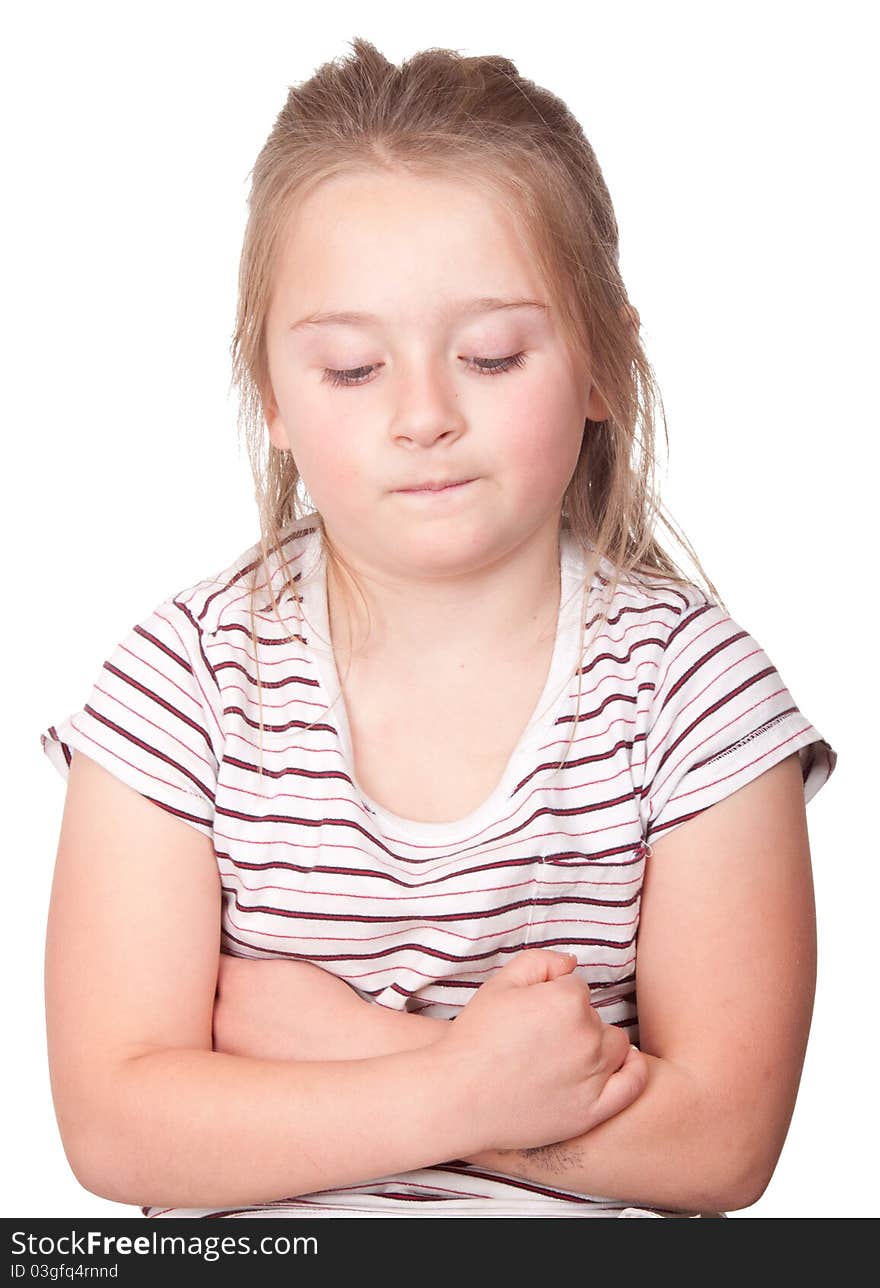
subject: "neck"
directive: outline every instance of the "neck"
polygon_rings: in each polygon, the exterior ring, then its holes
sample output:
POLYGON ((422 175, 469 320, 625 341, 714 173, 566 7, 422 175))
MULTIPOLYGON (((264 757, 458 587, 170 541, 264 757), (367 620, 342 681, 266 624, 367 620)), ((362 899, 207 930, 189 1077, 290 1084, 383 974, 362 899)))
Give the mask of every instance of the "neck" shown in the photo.
POLYGON ((418 657, 421 667, 441 674, 460 669, 477 657, 524 657, 544 648, 555 636, 560 604, 560 555, 558 531, 541 532, 503 558, 454 578, 417 579, 369 568, 346 557, 366 602, 366 611, 358 593, 351 593, 348 577, 340 577, 332 559, 327 560, 327 592, 331 634, 336 659, 384 660, 405 667, 418 657))

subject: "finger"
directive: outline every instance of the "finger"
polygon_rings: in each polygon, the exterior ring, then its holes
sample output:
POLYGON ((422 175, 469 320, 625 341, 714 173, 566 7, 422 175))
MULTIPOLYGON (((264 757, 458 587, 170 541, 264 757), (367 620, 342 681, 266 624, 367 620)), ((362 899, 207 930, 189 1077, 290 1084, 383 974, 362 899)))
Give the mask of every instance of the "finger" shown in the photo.
POLYGON ((523 950, 510 959, 499 971, 483 984, 483 988, 491 985, 490 991, 505 988, 528 986, 557 978, 560 974, 571 971, 574 965, 573 955, 564 955, 552 950, 533 948, 523 950))
POLYGON ((617 1071, 611 1074, 593 1106, 593 1126, 614 1116, 633 1103, 646 1088, 648 1080, 648 1067, 643 1055, 635 1047, 630 1047, 625 1061, 617 1071))

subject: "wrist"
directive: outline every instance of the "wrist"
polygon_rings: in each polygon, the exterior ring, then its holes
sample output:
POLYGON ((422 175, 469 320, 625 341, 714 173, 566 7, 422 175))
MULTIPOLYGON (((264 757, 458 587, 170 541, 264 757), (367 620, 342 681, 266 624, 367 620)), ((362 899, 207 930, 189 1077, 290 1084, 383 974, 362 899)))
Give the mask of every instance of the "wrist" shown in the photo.
POLYGON ((508 1175, 520 1175, 516 1168, 522 1161, 522 1157, 518 1150, 501 1150, 490 1148, 484 1149, 467 1154, 463 1160, 476 1168, 493 1171, 508 1175))
POLYGON ((378 1055, 396 1051, 413 1050, 431 1045, 439 1040, 447 1030, 447 1021, 430 1017, 392 1010, 373 1003, 364 1003, 370 1013, 364 1017, 361 1045, 365 1047, 363 1055, 378 1055))

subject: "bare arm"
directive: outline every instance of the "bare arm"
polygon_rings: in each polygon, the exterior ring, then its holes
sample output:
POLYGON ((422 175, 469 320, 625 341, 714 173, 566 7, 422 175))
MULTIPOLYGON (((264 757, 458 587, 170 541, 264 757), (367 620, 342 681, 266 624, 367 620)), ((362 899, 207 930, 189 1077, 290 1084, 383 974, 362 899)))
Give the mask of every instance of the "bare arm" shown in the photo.
POLYGON ((461 1089, 461 1076, 432 1048, 344 1061, 287 1062, 228 1055, 211 1049, 212 1015, 219 956, 220 879, 211 841, 77 752, 72 761, 50 904, 46 946, 46 1019, 52 1092, 65 1151, 75 1175, 86 1188, 121 1203, 201 1207, 247 1205, 376 1177, 458 1156, 488 1143, 461 1089))
MULTIPOLYGON (((632 1105, 580 1137, 527 1150, 490 1150, 456 1155, 474 1166, 579 1192, 672 1208, 713 1208, 719 1196, 709 1191, 703 1175, 707 1124, 699 1115, 699 1087, 691 1076, 664 1060, 649 1056, 650 1083, 632 1105)), ((310 964, 294 962, 259 962, 227 958, 220 973, 226 978, 222 1025, 225 1041, 255 1056, 287 1050, 292 1060, 304 1049, 323 1049, 334 1058, 356 1060, 359 1055, 408 1050, 431 1045, 443 1035, 448 1022, 389 1010, 363 1001, 343 982, 310 964), (308 1038, 296 1018, 308 1012, 308 1038)), ((221 1014, 215 1007, 215 1030, 221 1014)))
POLYGON ((642 896, 637 972, 641 1045, 649 1066, 649 1084, 635 1102, 582 1136, 531 1150, 485 1150, 470 1158, 473 1163, 508 1174, 597 1195, 625 1198, 647 1206, 726 1210, 752 1206, 768 1186, 783 1146, 796 1100, 811 1021, 816 965, 815 912, 801 773, 796 753, 653 845, 642 896))
POLYGON ((398 1011, 364 999, 342 979, 312 963, 286 959, 249 959, 221 953, 213 1015, 213 1049, 217 1051, 260 1059, 293 1060, 350 1060, 405 1051, 429 1045, 446 1031, 448 1021, 408 1012, 398 1011))
POLYGON ((358 1182, 460 1156, 474 1147, 465 1101, 453 1074, 430 1048, 356 1060, 299 1062, 263 1061, 202 1050, 159 1050, 132 1057, 113 1071, 111 1099, 100 1121, 105 1157, 92 1150, 90 1168, 80 1179, 87 1188, 121 1203, 190 1207, 251 1205, 358 1182))
MULTIPOLYGON (((668 1208, 727 1210, 751 1206, 767 1186, 782 1147, 794 1105, 810 1022, 815 964, 815 923, 800 771, 796 754, 654 845, 642 899, 638 965, 641 1044, 649 1069, 648 1086, 630 1106, 581 1136, 529 1150, 486 1150, 464 1156, 475 1166, 584 1193, 668 1208), (775 992, 767 993, 767 978, 776 980, 775 992)), ((353 1048, 399 1050, 438 1040, 447 1022, 388 1012, 365 1003, 364 1028, 350 1027, 353 1048)))
POLYGON ((467 1157, 477 1170, 481 1168, 595 1196, 623 1199, 638 1205, 686 1210, 724 1210, 744 1206, 755 1200, 739 1188, 740 1178, 735 1168, 723 1180, 718 1177, 708 1146, 717 1136, 719 1126, 703 1088, 687 1069, 648 1054, 649 1082, 639 1097, 626 1108, 581 1136, 527 1150, 486 1150, 467 1157))

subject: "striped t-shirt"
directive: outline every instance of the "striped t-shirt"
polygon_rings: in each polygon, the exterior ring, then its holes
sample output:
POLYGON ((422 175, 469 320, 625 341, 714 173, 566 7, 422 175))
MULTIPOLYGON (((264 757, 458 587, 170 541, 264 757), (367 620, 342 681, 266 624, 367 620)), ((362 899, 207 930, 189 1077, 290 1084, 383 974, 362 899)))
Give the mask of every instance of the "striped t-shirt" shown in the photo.
MULTIPOLYGON (((41 735, 43 749, 64 777, 76 748, 151 800, 212 838, 222 885, 222 951, 241 957, 306 960, 345 979, 363 998, 392 1009, 451 1019, 510 957, 528 946, 573 952, 602 1021, 622 1027, 635 1045, 639 1039, 635 976, 640 894, 650 843, 730 794, 797 750, 808 802, 834 770, 837 754, 797 707, 774 666, 755 639, 697 588, 645 577, 617 587, 605 622, 593 627, 611 568, 601 561, 584 601, 585 558, 566 527, 560 534, 561 603, 546 686, 497 786, 478 808, 455 822, 418 822, 396 816, 360 791, 353 769, 352 741, 330 640, 324 557, 316 514, 289 529, 281 546, 299 594, 282 591, 283 569, 276 551, 269 566, 280 612, 272 612, 263 575, 255 603, 264 728, 260 777, 260 703, 248 605, 251 575, 259 576, 259 542, 219 574, 166 599, 122 640, 105 663, 83 708, 41 735)), ((430 1167, 236 1209, 141 1207, 147 1217, 486 1216, 610 1216, 652 1214, 622 1201, 513 1177, 453 1158, 430 1167)))

